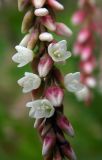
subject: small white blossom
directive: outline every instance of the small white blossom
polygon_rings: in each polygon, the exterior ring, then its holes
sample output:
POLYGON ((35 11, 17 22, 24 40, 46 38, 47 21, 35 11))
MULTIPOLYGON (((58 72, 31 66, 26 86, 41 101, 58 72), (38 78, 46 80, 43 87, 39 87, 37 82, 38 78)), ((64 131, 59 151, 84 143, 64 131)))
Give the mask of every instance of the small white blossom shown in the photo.
POLYGON ((67 74, 64 78, 64 82, 65 86, 66 87, 68 91, 72 92, 76 92, 80 91, 85 87, 80 81, 80 72, 75 72, 77 73, 71 73, 67 74))
POLYGON ((56 62, 64 61, 70 57, 71 57, 71 53, 68 51, 67 50, 67 41, 65 40, 63 40, 57 43, 51 43, 48 47, 48 52, 52 59, 56 62))
POLYGON ((41 84, 41 80, 38 76, 38 75, 32 73, 26 72, 25 71, 25 76, 22 78, 18 80, 18 84, 22 87, 23 87, 23 93, 27 93, 35 89, 39 88, 40 84, 41 84))
POLYGON ((82 90, 75 93, 76 96, 79 101, 82 101, 88 98, 89 94, 90 94, 89 91, 87 87, 84 87, 82 90))
POLYGON ((25 105, 28 107, 31 107, 29 114, 30 117, 33 118, 38 118, 36 119, 43 118, 47 118, 51 117, 54 113, 55 109, 54 108, 50 101, 49 101, 46 99, 38 99, 40 100, 31 101, 33 102, 29 102, 25 105))
POLYGON ((17 52, 14 56, 13 54, 12 60, 17 63, 19 63, 18 67, 23 67, 24 66, 33 60, 33 51, 25 47, 19 45, 15 47, 17 51, 17 52))

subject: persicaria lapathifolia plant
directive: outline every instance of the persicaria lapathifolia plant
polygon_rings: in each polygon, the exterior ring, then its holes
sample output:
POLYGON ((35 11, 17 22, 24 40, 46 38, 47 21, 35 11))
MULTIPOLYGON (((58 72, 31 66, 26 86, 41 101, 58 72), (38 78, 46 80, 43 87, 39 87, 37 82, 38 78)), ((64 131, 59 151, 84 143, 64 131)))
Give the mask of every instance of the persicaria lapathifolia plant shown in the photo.
POLYGON ((18 0, 18 5, 19 11, 25 11, 25 13, 22 24, 22 32, 26 34, 23 39, 18 46, 15 47, 17 53, 13 55, 12 60, 17 63, 18 63, 18 67, 22 67, 31 62, 32 68, 32 72, 25 72, 24 77, 18 80, 18 84, 23 88, 24 93, 32 92, 32 101, 27 103, 26 106, 30 109, 29 116, 36 119, 35 120, 34 126, 38 131, 42 140, 43 145, 42 150, 42 154, 45 160, 61 160, 65 157, 71 160, 75 160, 76 158, 75 154, 72 148, 69 143, 64 136, 64 132, 70 136, 74 136, 74 131, 71 124, 64 114, 64 107, 63 103, 64 93, 65 88, 71 92, 77 93, 84 89, 84 85, 80 83, 80 74, 79 72, 67 74, 64 78, 60 71, 56 66, 56 63, 60 63, 66 60, 71 57, 71 53, 67 49, 67 41, 65 40, 58 42, 55 40, 53 35, 48 32, 53 32, 61 36, 69 37, 73 33, 65 24, 61 23, 57 23, 55 20, 55 11, 62 10, 64 9, 63 5, 58 2, 59 1, 53 0, 18 0))
POLYGON ((96 82, 95 78, 93 74, 93 72, 96 66, 96 59, 94 54, 95 48, 95 43, 94 34, 96 31, 96 29, 94 23, 94 18, 96 13, 96 9, 95 2, 94 0, 80 0, 78 1, 79 5, 79 10, 75 12, 72 18, 72 20, 73 24, 77 25, 81 25, 81 28, 77 36, 77 39, 74 45, 74 47, 73 52, 75 56, 80 56, 80 63, 81 79, 82 83, 86 85, 86 89, 83 93, 77 94, 77 96, 79 100, 83 100, 89 103, 92 98, 92 94, 91 89, 92 89, 96 86, 96 82))

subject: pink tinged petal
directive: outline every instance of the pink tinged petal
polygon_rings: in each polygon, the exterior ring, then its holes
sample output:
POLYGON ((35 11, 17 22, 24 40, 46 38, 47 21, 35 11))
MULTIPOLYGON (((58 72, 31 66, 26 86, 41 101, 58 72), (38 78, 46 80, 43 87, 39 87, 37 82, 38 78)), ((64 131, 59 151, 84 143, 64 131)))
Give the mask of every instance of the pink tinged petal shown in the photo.
POLYGON ((43 143, 42 151, 42 155, 45 156, 49 153, 51 152, 51 150, 54 146, 56 142, 56 137, 54 133, 55 132, 49 132, 45 137, 43 143))
POLYGON ((61 146, 62 151, 65 156, 71 160, 76 160, 77 159, 75 153, 69 143, 67 141, 67 144, 61 146))
POLYGON ((44 3, 45 5, 46 0, 32 0, 32 2, 35 7, 35 8, 39 8, 43 7, 44 3))
POLYGON ((47 2, 53 9, 58 10, 64 10, 64 6, 57 1, 55 0, 47 0, 47 2))
POLYGON ((38 70, 40 78, 41 77, 46 77, 49 72, 51 69, 53 65, 53 62, 51 58, 48 54, 44 54, 46 55, 43 55, 40 59, 38 66, 38 70))
POLYGON ((80 55, 81 52, 83 47, 82 46, 80 43, 76 42, 73 49, 73 53, 75 56, 80 55))
POLYGON ((89 59, 85 61, 82 61, 80 64, 80 68, 85 72, 88 74, 92 73, 96 65, 96 61, 95 57, 91 56, 90 58, 89 56, 89 59))
POLYGON ((50 42, 54 39, 53 38, 52 34, 51 34, 47 32, 44 32, 39 35, 39 39, 42 41, 46 41, 50 42))
POLYGON ((65 116, 61 115, 60 114, 57 118, 57 125, 58 125, 60 129, 64 130, 69 136, 74 136, 74 132, 73 128, 71 124, 67 119, 65 116))
POLYGON ((80 66, 80 67, 84 72, 88 74, 92 73, 94 69, 93 64, 92 64, 89 62, 84 62, 86 63, 82 63, 80 66))
POLYGON ((35 15, 40 17, 48 15, 49 12, 48 11, 46 8, 38 8, 40 9, 36 9, 34 13, 35 15))
POLYGON ((85 81, 86 85, 91 88, 94 88, 96 86, 96 82, 95 78, 91 77, 87 77, 85 81))
POLYGON ((88 60, 89 57, 91 56, 93 48, 90 46, 86 46, 82 49, 81 54, 81 58, 83 61, 88 60))
POLYGON ((91 35, 91 31, 87 28, 85 28, 83 29, 79 32, 77 40, 79 41, 77 42, 83 43, 87 41, 90 37, 91 35))
POLYGON ((72 18, 72 23, 76 25, 78 25, 82 23, 85 19, 86 17, 86 13, 84 11, 80 10, 76 12, 75 12, 72 18))
POLYGON ((45 95, 45 97, 54 105, 52 106, 56 106, 56 107, 61 105, 62 103, 64 94, 62 89, 56 86, 51 86, 53 87, 50 87, 46 90, 45 95))
POLYGON ((56 23, 56 29, 55 33, 61 36, 68 37, 72 35, 72 33, 71 29, 64 24, 65 23, 56 23))
POLYGON ((43 25, 48 29, 52 31, 55 31, 56 29, 56 25, 54 19, 49 15, 42 17, 41 22, 42 20, 43 25))

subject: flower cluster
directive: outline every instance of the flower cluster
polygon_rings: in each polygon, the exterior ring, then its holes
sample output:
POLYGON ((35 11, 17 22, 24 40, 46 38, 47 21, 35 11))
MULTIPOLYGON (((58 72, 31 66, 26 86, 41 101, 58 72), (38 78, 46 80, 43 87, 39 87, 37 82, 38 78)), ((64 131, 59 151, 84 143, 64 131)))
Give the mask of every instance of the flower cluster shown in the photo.
POLYGON ((64 132, 70 136, 74 136, 74 131, 71 124, 68 120, 64 115, 63 111, 64 111, 63 101, 64 95, 64 89, 66 88, 67 90, 76 94, 80 94, 81 91, 85 90, 85 86, 80 82, 80 72, 66 74, 64 78, 60 71, 55 65, 60 62, 65 61, 71 57, 71 53, 67 49, 67 41, 63 40, 59 42, 56 41, 51 33, 51 31, 59 35, 68 37, 73 33, 65 24, 57 22, 55 20, 54 10, 63 10, 64 8, 62 4, 55 0, 18 0, 18 7, 20 11, 26 11, 22 24, 22 32, 27 34, 25 36, 18 46, 15 47, 17 53, 13 55, 12 60, 17 63, 18 63, 18 67, 22 67, 30 63, 32 67, 32 72, 25 72, 24 77, 18 80, 18 84, 23 88, 24 93, 32 92, 33 99, 25 105, 30 109, 29 114, 30 117, 35 119, 34 127, 37 128, 43 143, 42 152, 42 156, 43 154, 45 160, 51 159, 56 160, 60 160, 66 157, 71 160, 75 160, 76 158, 75 154, 72 148, 69 143, 64 136, 64 132))
POLYGON ((77 25, 81 25, 81 28, 79 33, 78 34, 76 42, 75 41, 73 52, 75 56, 80 56, 80 65, 79 65, 81 73, 81 80, 83 84, 85 84, 87 89, 85 89, 85 97, 83 93, 83 97, 82 99, 82 94, 78 94, 77 97, 81 100, 89 101, 92 96, 91 92, 91 88, 94 88, 96 85, 96 81, 94 75, 93 77, 93 72, 96 66, 96 59, 93 53, 94 53, 95 46, 94 33, 95 32, 96 32, 94 25, 94 17, 96 12, 95 1, 93 0, 79 0, 79 10, 75 12, 72 18, 72 20, 73 24, 77 25))

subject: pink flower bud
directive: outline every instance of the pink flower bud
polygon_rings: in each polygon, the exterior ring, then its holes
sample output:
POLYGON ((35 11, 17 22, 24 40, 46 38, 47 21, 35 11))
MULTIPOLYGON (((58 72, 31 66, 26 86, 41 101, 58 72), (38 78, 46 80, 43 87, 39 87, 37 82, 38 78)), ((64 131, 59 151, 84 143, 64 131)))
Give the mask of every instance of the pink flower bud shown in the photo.
POLYGON ((72 35, 72 33, 71 29, 64 24, 65 23, 56 23, 56 29, 55 33, 61 36, 68 37, 72 35))
POLYGON ((84 21, 86 17, 86 13, 84 11, 80 10, 76 12, 75 12, 72 18, 72 20, 73 24, 78 25, 82 23, 84 21))
POLYGON ((58 10, 63 10, 64 8, 64 6, 57 1, 55 0, 47 0, 48 3, 53 9, 58 10))
POLYGON ((43 55, 40 59, 38 66, 38 70, 40 78, 41 77, 46 77, 50 70, 51 70, 53 63, 52 59, 51 58, 48 54, 44 54, 46 55, 43 55))
POLYGON ((85 81, 86 85, 91 88, 94 88, 96 86, 96 82, 95 78, 90 76, 91 77, 87 77, 85 81))
POLYGON ((77 42, 74 44, 73 53, 75 56, 80 55, 81 52, 83 47, 80 43, 77 42))
POLYGON ((90 46, 86 46, 82 49, 81 54, 81 59, 84 61, 88 59, 90 58, 88 57, 90 57, 92 53, 92 49, 94 49, 90 46))
POLYGON ((53 131, 49 132, 45 137, 43 142, 42 155, 45 156, 51 152, 51 150, 54 146, 56 142, 56 137, 53 131))
POLYGON ((82 29, 79 33, 78 38, 77 37, 78 42, 83 43, 89 39, 91 35, 91 33, 89 29, 87 28, 82 29))
POLYGON ((70 136, 74 136, 74 132, 73 128, 71 124, 67 119, 65 116, 61 115, 60 114, 57 118, 57 124, 59 128, 63 130, 70 136))
POLYGON ((68 159, 72 160, 76 160, 76 156, 73 150, 68 142, 66 144, 61 146, 61 148, 63 153, 68 159))
POLYGON ((42 17, 42 19, 41 19, 44 26, 48 29, 52 31, 55 31, 56 29, 55 21, 54 20, 50 15, 45 15, 47 16, 42 17))
POLYGON ((88 60, 84 61, 83 60, 80 64, 81 71, 82 70, 87 74, 88 74, 92 73, 96 65, 96 62, 94 57, 90 57, 88 60))
POLYGON ((45 96, 53 105, 54 106, 58 107, 59 106, 62 104, 64 94, 62 89, 57 86, 53 86, 51 88, 50 86, 47 90, 46 89, 45 96))

